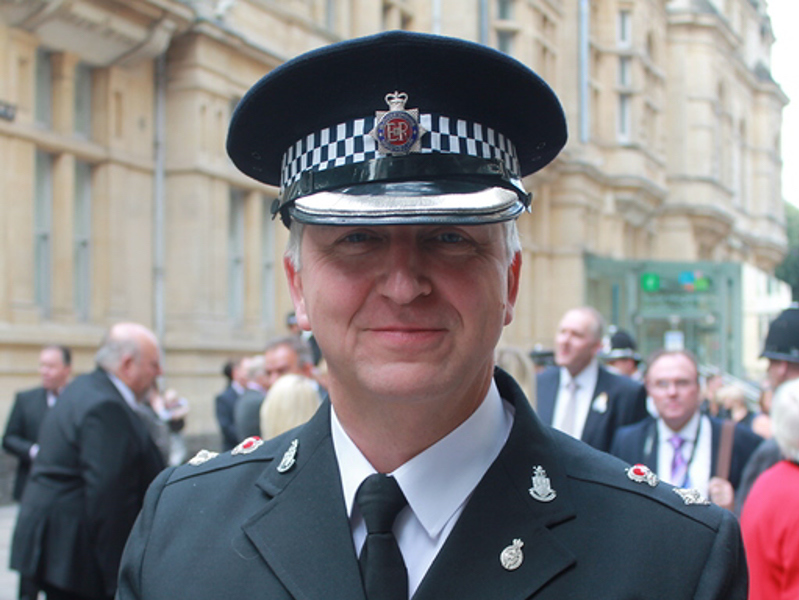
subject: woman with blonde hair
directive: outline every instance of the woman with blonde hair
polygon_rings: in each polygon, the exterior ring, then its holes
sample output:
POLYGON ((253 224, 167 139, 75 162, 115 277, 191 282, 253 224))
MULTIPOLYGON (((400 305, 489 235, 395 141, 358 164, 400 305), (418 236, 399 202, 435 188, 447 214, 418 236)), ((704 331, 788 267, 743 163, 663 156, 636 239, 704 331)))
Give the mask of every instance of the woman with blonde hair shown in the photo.
POLYGON ((262 404, 260 411, 260 424, 261 434, 264 439, 272 438, 309 420, 319 407, 321 400, 318 390, 318 385, 310 378, 296 374, 288 374, 280 377, 270 388, 262 404))

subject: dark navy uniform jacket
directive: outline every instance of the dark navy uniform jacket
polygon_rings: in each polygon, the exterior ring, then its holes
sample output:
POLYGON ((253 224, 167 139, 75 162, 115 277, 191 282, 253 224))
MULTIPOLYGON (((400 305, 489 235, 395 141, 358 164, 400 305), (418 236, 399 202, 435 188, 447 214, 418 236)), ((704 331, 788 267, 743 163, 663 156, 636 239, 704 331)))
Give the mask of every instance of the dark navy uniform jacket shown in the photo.
MULTIPOLYGON (((570 598, 694 600, 744 600, 747 595, 747 570, 739 529, 733 514, 712 505, 686 504, 670 485, 631 481, 626 474, 627 464, 541 424, 514 380, 499 370, 495 375, 501 396, 515 405, 515 421, 505 446, 479 484, 414 596, 414 600, 470 599, 559 600, 570 598), (545 470, 554 499, 544 503, 531 494, 533 472, 538 465, 545 470), (504 568, 499 555, 516 540, 522 543, 523 562, 515 571, 504 568)), ((186 465, 163 472, 152 485, 123 555, 118 600, 257 598, 264 600, 364 600, 361 582, 330 432, 330 406, 326 401, 310 422, 245 454, 217 456, 198 466, 186 465), (282 460, 296 439, 295 462, 282 460)))

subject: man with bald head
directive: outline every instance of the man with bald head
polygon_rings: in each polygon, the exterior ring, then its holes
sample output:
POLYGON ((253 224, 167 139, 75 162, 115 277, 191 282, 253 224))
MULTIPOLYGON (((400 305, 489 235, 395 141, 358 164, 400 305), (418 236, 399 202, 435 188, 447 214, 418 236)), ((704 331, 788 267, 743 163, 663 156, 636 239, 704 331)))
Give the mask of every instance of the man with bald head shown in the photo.
POLYGON ((599 364, 597 356, 602 348, 604 320, 597 310, 587 306, 572 309, 566 312, 560 321, 555 339, 555 358, 556 366, 537 374, 537 396, 539 416, 547 423, 600 450, 608 452, 616 429, 639 421, 646 417, 646 392, 643 385, 625 376, 614 374, 599 364))
POLYGON ((39 438, 40 449, 22 499, 12 545, 11 566, 23 576, 34 578, 47 594, 48 600, 96 598, 113 598, 116 590, 116 577, 123 548, 149 483, 166 466, 135 408, 161 372, 159 342, 150 330, 136 323, 118 323, 107 332, 96 355, 97 368, 93 372, 77 377, 64 391, 42 425, 39 438))

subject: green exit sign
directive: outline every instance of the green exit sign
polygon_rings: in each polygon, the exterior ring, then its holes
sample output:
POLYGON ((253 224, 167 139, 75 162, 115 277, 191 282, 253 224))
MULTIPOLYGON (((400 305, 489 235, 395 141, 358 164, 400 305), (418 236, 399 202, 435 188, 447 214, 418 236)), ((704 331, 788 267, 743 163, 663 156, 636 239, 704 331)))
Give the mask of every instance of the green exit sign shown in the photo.
POLYGON ((654 273, 642 273, 640 280, 640 285, 642 290, 646 292, 657 292, 660 288, 660 278, 658 274, 654 273))

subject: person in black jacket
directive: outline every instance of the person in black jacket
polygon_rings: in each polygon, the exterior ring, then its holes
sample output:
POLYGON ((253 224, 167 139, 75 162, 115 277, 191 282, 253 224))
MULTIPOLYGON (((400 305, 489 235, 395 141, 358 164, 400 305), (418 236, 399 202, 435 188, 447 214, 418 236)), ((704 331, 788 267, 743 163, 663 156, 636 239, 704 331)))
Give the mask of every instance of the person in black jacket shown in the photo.
MULTIPOLYGON (((32 463, 39 450, 38 438, 41 425, 47 412, 56 402, 67 383, 71 374, 71 352, 68 347, 53 345, 42 349, 39 356, 39 371, 42 386, 18 392, 8 419, 2 442, 4 450, 18 458, 18 462, 13 491, 13 499, 20 502, 27 481, 32 463)), ((21 576, 19 584, 19 600, 35 600, 38 595, 38 587, 31 578, 21 576)))
POLYGON ((150 482, 164 467, 164 462, 135 407, 161 372, 158 340, 151 331, 136 323, 121 323, 111 327, 96 355, 97 369, 76 379, 68 385, 42 425, 39 440, 40 448, 21 502, 11 547, 11 566, 23 576, 33 578, 47 594, 48 600, 113 598, 117 585, 117 573, 123 548, 150 482))
POLYGON ((555 94, 538 76, 506 54, 466 41, 398 30, 324 47, 274 69, 240 100, 231 122, 227 149, 237 167, 268 184, 284 185, 273 209, 291 227, 284 265, 299 327, 313 331, 328 366, 328 398, 309 422, 266 442, 253 436, 222 456, 202 451, 186 465, 164 471, 152 485, 123 555, 118 600, 257 598, 264 600, 486 599, 643 598, 743 600, 747 595, 745 558, 735 516, 705 503, 690 490, 676 490, 540 422, 515 380, 495 366, 495 352, 504 327, 512 321, 520 286, 522 251, 515 220, 531 202, 521 180, 552 160, 566 141, 565 118, 555 94), (641 548, 658 547, 657 557, 641 548))

